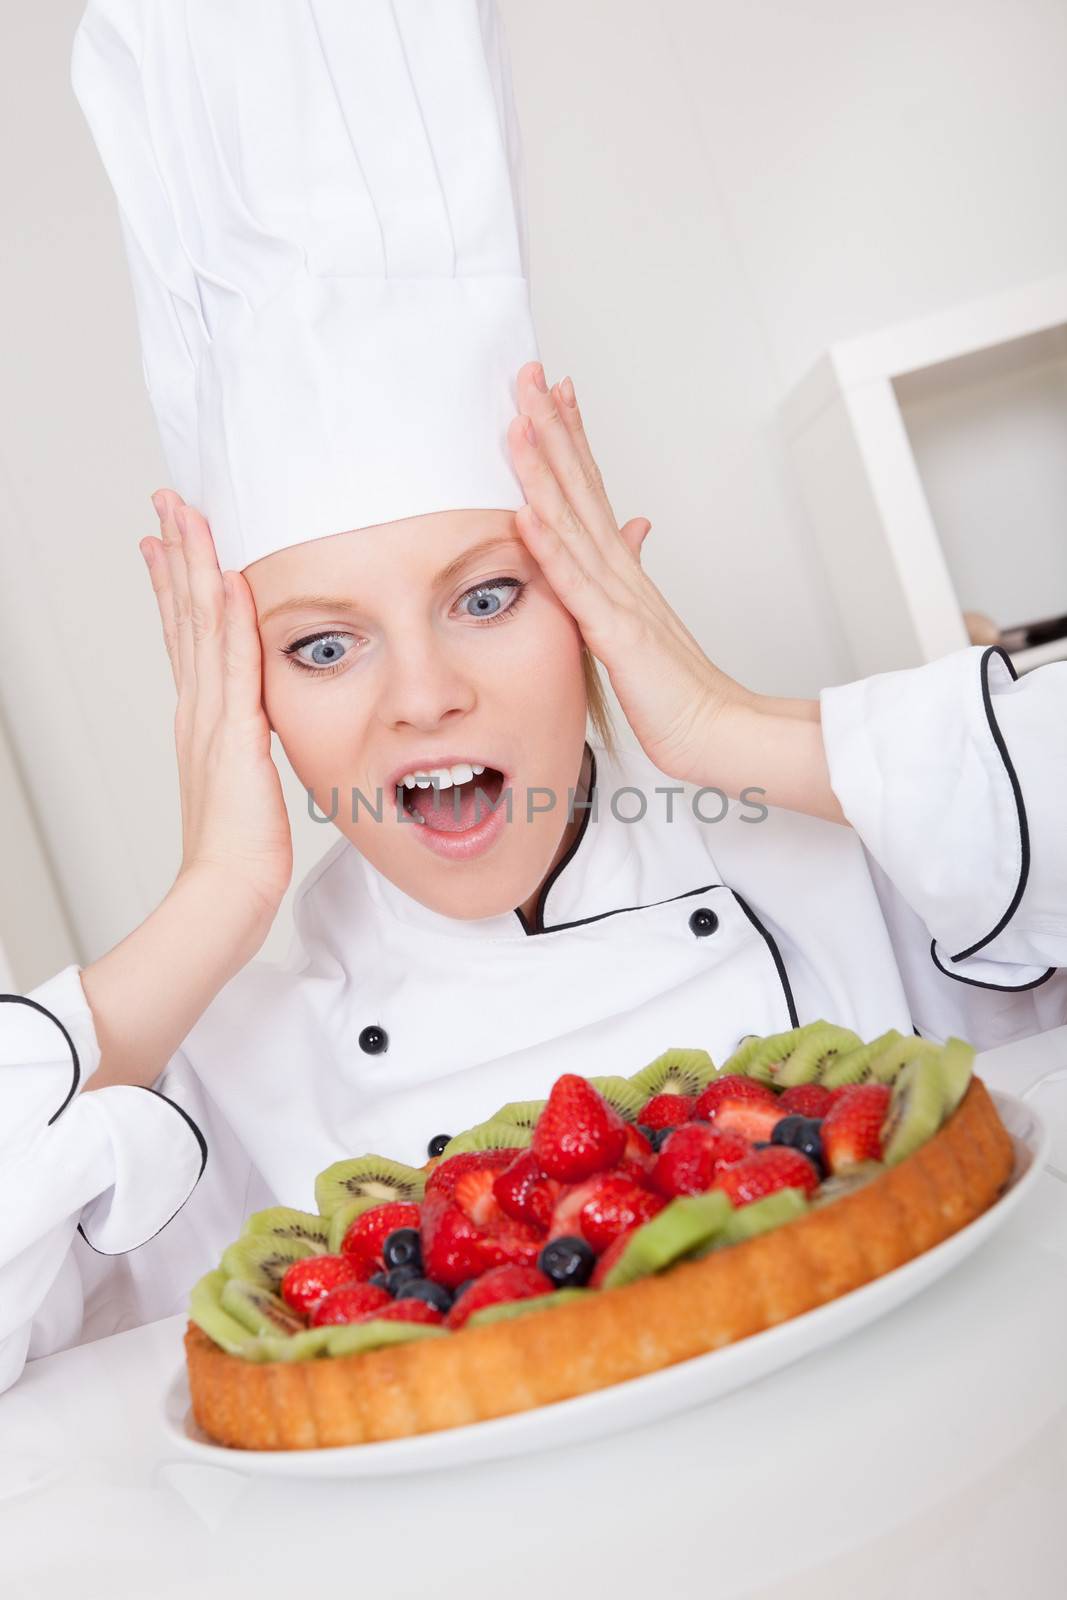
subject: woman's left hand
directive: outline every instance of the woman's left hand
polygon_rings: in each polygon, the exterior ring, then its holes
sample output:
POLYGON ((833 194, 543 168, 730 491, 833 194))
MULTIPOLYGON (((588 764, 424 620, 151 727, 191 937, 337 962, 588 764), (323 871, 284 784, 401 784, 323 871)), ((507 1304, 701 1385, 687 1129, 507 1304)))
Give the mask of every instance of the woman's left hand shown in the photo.
POLYGON ((714 666, 640 565, 639 552, 651 523, 639 517, 619 528, 586 437, 570 379, 548 390, 540 363, 527 363, 518 374, 519 414, 508 429, 509 447, 528 502, 516 514, 517 529, 556 594, 575 619, 585 643, 603 665, 629 723, 649 759, 661 771, 684 782, 707 783, 715 723, 726 707, 747 699, 746 690, 714 666))

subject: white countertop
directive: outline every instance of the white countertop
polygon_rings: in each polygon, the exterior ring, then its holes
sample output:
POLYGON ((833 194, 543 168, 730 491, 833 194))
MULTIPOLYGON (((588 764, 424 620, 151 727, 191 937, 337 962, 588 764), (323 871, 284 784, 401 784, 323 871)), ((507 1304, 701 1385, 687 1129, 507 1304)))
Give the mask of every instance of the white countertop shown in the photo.
MULTIPOLYGON (((182 1457, 161 1431, 162 1394, 182 1360, 183 1315, 35 1361, 0 1402, 0 1591, 7 1600, 83 1600, 198 1596, 441 1596, 566 1600, 572 1595, 713 1600, 736 1596, 881 1600, 1052 1600, 1067 1589, 1067 1182, 1048 1171, 1000 1231, 943 1279, 875 1324, 713 1404, 609 1439, 512 1460, 408 1477, 308 1482, 251 1478, 182 1457)), ((1015 1091, 1067 1061, 1067 1028, 982 1057, 985 1081, 1015 1091)), ((1064 1171, 1062 1138, 1052 1159, 1064 1171)))

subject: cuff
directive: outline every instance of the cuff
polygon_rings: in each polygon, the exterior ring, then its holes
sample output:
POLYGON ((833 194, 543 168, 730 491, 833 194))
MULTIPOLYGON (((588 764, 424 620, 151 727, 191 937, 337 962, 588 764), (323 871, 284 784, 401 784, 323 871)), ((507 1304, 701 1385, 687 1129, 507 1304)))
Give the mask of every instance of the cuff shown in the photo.
POLYGON ((207 1145, 199 1128, 177 1104, 157 1091, 118 1084, 75 1099, 66 1114, 5 1164, 0 1190, 9 1202, 0 1221, 4 1258, 15 1257, 55 1228, 78 1220, 78 1229, 92 1249, 107 1255, 126 1253, 145 1243, 170 1222, 194 1191, 207 1162, 207 1145))
POLYGON ((887 673, 822 691, 820 698, 823 736, 832 786, 846 817, 876 861, 927 926, 946 964, 972 956, 993 940, 1013 917, 1025 890, 1030 864, 1029 834, 1022 790, 993 710, 993 691, 1013 682, 1017 676, 1008 656, 999 648, 970 647, 918 668, 887 673))
POLYGON ((92 1014, 82 986, 79 966, 72 964, 25 994, 0 994, 0 1092, 3 1096, 5 1124, 28 1133, 56 1122, 99 1065, 101 1054, 92 1014))

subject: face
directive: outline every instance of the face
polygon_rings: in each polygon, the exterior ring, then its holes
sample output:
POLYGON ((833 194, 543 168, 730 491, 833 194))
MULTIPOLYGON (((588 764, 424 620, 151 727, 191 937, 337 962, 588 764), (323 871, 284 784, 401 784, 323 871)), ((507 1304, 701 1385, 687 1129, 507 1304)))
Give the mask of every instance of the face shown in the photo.
POLYGON ((375 868, 413 898, 447 916, 468 919, 498 914, 527 902, 552 866, 568 826, 568 791, 579 786, 587 713, 579 629, 524 546, 508 510, 440 512, 322 538, 273 553, 243 571, 257 605, 263 654, 264 706, 294 770, 322 814, 332 819, 375 868), (482 775, 454 772, 423 787, 396 789, 403 776, 463 766, 483 766, 482 775), (530 789, 549 790, 557 798, 551 811, 543 794, 528 795, 530 789))

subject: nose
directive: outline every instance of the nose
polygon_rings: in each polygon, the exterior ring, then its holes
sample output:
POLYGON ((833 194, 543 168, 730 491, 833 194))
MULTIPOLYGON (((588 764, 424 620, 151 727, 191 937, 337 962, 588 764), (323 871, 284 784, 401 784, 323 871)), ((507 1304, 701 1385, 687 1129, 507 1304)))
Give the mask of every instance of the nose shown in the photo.
POLYGON ((390 729, 430 731, 470 711, 476 703, 476 690, 468 672, 463 671, 444 644, 429 631, 415 638, 408 635, 390 649, 384 662, 383 684, 378 707, 380 720, 390 729))

